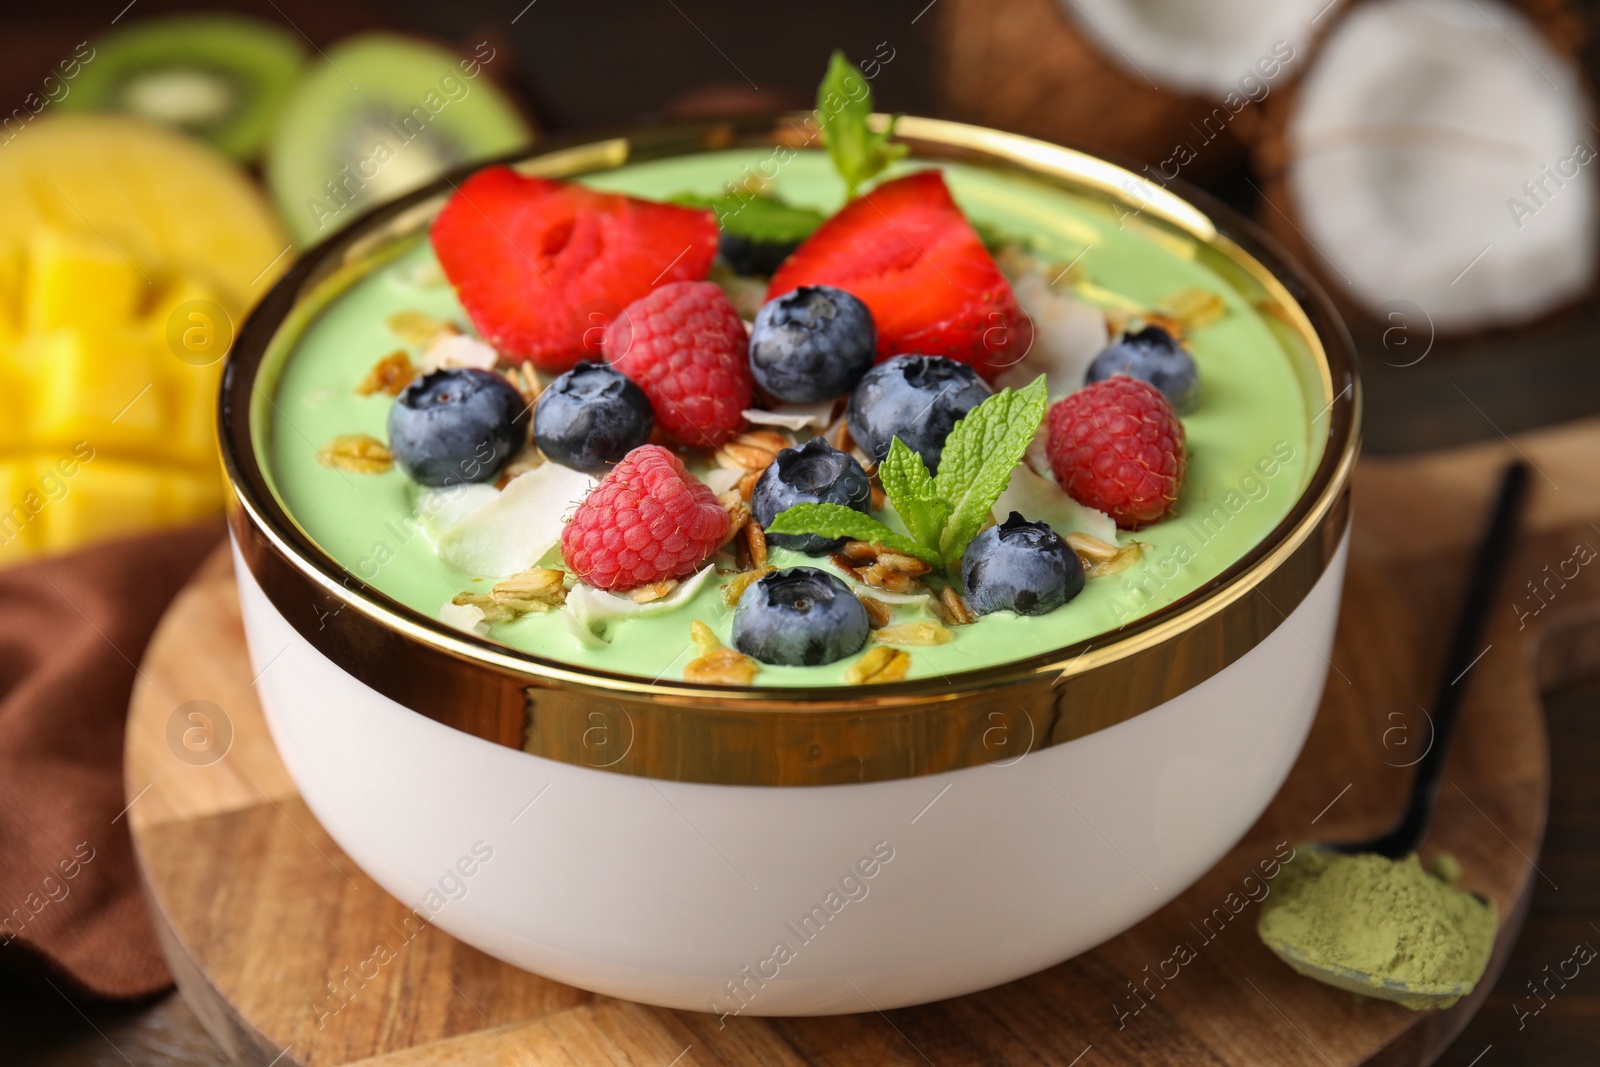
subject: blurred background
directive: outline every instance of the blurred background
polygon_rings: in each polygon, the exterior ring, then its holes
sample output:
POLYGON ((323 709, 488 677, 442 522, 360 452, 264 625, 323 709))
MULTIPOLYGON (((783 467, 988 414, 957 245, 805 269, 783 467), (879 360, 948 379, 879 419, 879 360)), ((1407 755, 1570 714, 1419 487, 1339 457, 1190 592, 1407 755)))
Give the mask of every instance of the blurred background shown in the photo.
MULTIPOLYGON (((69 5, 10 5, 0 36, 0 569, 159 528, 216 521, 222 501, 210 436, 212 398, 228 345, 247 313, 301 252, 378 203, 462 164, 558 133, 644 121, 806 108, 834 48, 867 66, 879 110, 959 118, 1098 150, 1127 162, 1152 186, 1190 182, 1257 221, 1308 265, 1344 311, 1363 355, 1369 454, 1396 454, 1487 440, 1600 413, 1600 304, 1592 298, 1598 246, 1595 4, 1550 0, 921 0, 769 6, 710 0, 458 0, 454 3, 275 0, 204 6, 155 0, 81 0, 69 5), (407 142, 406 153, 374 160, 374 146, 387 137, 407 142)), ((1463 1064, 1487 1043, 1516 1043, 1515 1063, 1592 1061, 1600 978, 1553 1006, 1535 1034, 1517 1038, 1509 1003, 1525 974, 1565 952, 1595 908, 1599 804, 1588 768, 1563 767, 1569 747, 1558 743, 1547 869, 1558 883, 1592 887, 1535 902, 1534 918, 1499 992, 1444 1062, 1463 1064)), ((0 951, 0 1064, 211 1064, 221 1057, 173 993, 118 1003, 52 988, 0 951)), ((1593 691, 1554 697, 1552 727, 1594 741, 1593 691)))

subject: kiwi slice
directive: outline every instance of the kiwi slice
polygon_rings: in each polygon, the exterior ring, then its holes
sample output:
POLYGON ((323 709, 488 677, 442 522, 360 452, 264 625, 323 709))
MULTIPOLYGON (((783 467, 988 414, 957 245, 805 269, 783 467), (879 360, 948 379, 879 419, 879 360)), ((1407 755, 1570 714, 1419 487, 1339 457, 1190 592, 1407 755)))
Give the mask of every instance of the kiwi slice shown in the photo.
POLYGON ((529 143, 534 135, 515 107, 492 83, 487 69, 496 55, 486 43, 464 58, 431 43, 385 33, 371 33, 342 41, 297 85, 267 146, 264 176, 288 228, 302 243, 324 239, 371 207, 419 187, 458 166, 510 152, 529 143))
POLYGON ((304 63, 305 51, 300 39, 277 25, 242 15, 176 15, 133 23, 97 42, 94 60, 83 65, 62 105, 74 109, 128 112, 197 134, 238 159, 254 158, 304 63))

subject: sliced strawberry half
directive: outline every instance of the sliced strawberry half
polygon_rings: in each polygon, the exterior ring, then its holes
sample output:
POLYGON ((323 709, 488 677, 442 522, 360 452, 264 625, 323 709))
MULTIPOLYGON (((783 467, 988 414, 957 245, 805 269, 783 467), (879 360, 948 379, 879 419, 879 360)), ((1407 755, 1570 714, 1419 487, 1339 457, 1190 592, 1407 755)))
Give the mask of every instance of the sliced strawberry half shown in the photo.
POLYGON ((786 260, 770 280, 768 300, 802 285, 831 285, 859 297, 872 311, 878 333, 878 360, 910 353, 946 356, 972 365, 987 379, 1020 360, 1032 343, 1033 325, 1020 308, 1006 279, 952 198, 939 171, 926 170, 886 183, 852 202, 827 221, 786 260))
POLYGON ((441 266, 482 337, 509 359, 530 361, 542 371, 563 372, 581 358, 599 359, 605 329, 624 307, 663 283, 703 279, 716 255, 719 233, 713 212, 594 191, 576 184, 520 175, 504 166, 483 169, 460 185, 432 225, 431 239, 441 266))

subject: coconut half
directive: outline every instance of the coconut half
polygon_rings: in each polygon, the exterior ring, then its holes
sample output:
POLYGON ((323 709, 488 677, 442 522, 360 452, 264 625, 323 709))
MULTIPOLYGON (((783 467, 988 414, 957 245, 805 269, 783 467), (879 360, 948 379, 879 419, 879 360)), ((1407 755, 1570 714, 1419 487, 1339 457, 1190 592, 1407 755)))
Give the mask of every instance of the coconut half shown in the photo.
POLYGON ((1057 0, 1070 17, 1099 44, 1104 54, 1138 77, 1146 77, 1161 88, 1221 101, 1230 93, 1260 94, 1254 85, 1275 80, 1284 66, 1305 55, 1319 26, 1330 20, 1340 1, 1318 0, 1057 0))
POLYGON ((1316 34, 1330 22, 1343 0, 944 0, 937 43, 947 105, 955 114, 986 124, 1128 156, 1153 165, 1167 182, 1181 172, 1190 177, 1221 172, 1238 163, 1261 129, 1258 103, 1300 75, 1316 34))
POLYGON ((1375 0, 1353 8, 1330 32, 1289 105, 1280 143, 1263 145, 1262 168, 1279 174, 1269 186, 1262 216, 1271 228, 1321 261, 1329 286, 1371 314, 1400 303, 1419 307, 1437 333, 1459 333, 1524 322, 1577 299, 1591 287, 1595 275, 1597 135, 1582 74, 1523 13, 1494 0, 1375 0))

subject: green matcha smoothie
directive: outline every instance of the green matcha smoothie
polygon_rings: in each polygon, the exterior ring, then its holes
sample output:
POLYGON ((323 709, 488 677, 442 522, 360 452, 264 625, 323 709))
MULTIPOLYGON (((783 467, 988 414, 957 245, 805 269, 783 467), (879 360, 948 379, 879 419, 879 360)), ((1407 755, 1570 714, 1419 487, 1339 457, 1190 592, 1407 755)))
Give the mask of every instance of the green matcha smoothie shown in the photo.
MULTIPOLYGON (((1048 615, 1027 618, 999 612, 957 628, 947 644, 912 649, 910 677, 940 677, 1030 657, 1106 633, 1194 592, 1256 546, 1292 508, 1321 455, 1310 419, 1326 398, 1307 398, 1281 333, 1221 274, 1194 258, 1186 248, 1121 219, 1106 205, 1018 176, 956 163, 940 166, 959 205, 981 227, 1030 238, 1037 257, 1077 265, 1059 286, 1094 304, 1150 308, 1177 291, 1198 290, 1220 296, 1227 313, 1186 338, 1201 374, 1201 403, 1183 418, 1191 457, 1178 505, 1164 520, 1117 540, 1143 543, 1141 559, 1119 574, 1091 579, 1078 597, 1048 615)), ((365 433, 384 441, 390 396, 358 396, 354 389, 376 362, 399 346, 385 319, 407 309, 471 328, 424 238, 350 286, 313 319, 280 367, 267 366, 263 384, 273 395, 260 445, 273 487, 285 509, 316 544, 346 569, 387 595, 431 618, 461 592, 486 592, 499 575, 468 575, 442 560, 416 519, 418 488, 398 469, 375 475, 352 474, 319 464, 318 450, 339 435, 365 433)), ((732 616, 715 577, 676 610, 611 622, 602 641, 579 642, 561 610, 495 625, 490 636, 506 645, 570 664, 652 679, 681 677, 684 664, 697 655, 688 630, 700 618, 728 644, 732 616)), ((727 182, 771 156, 770 149, 749 149, 637 164, 580 180, 594 187, 658 200, 686 192, 717 196, 727 182)), ((831 213, 843 203, 843 187, 822 152, 801 152, 781 168, 773 187, 785 200, 831 213)), ((755 685, 838 685, 858 655, 815 667, 762 666, 755 685)), ((772 564, 831 567, 827 560, 774 548, 772 564)), ((897 609, 897 621, 928 616, 909 604, 897 609)), ((549 505, 569 513, 573 500, 549 505)))

